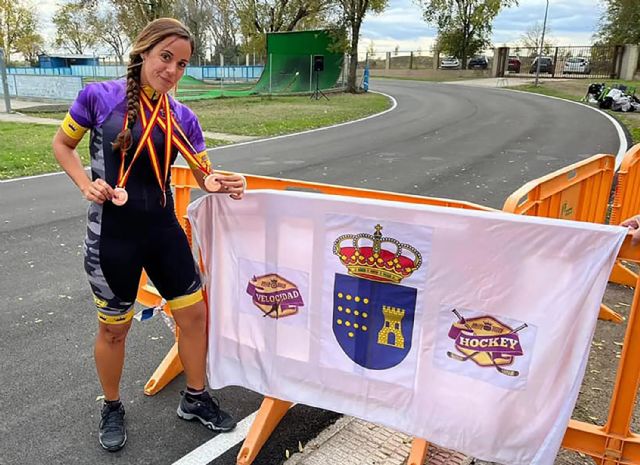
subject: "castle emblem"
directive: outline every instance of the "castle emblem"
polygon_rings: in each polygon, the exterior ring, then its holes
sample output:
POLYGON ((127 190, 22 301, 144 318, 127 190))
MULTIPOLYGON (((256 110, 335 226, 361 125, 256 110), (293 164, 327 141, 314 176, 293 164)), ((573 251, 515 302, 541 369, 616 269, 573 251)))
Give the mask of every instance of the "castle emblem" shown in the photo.
POLYGON ((382 226, 377 224, 373 233, 345 234, 334 240, 333 252, 346 268, 347 274, 336 273, 334 283, 333 310, 333 332, 339 344, 347 356, 357 364, 370 369, 388 369, 400 363, 409 352, 411 346, 417 289, 399 284, 402 280, 408 277, 422 265, 422 257, 419 251, 412 246, 382 235, 382 226))
POLYGON ((252 278, 248 284, 247 288, 247 292, 252 298, 253 303, 264 312, 264 317, 278 318, 293 315, 298 313, 299 307, 305 306, 300 292, 295 284, 282 277, 277 274, 268 274, 266 275, 252 278))
POLYGON ((493 367, 501 374, 514 377, 520 374, 517 370, 509 369, 504 367, 512 364, 517 356, 522 356, 524 353, 517 333, 527 327, 526 323, 521 325, 514 329, 492 317, 487 316, 466 319, 454 308, 452 311, 457 318, 449 330, 449 336, 454 342, 457 353, 448 351, 447 356, 452 359, 463 362, 470 360, 480 367, 493 367))

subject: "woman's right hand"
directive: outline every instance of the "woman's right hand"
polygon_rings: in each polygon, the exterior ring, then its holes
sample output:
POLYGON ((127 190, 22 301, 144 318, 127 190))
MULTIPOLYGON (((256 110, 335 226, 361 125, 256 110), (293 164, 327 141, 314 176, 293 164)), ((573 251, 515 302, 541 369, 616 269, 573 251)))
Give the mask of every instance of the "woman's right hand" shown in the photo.
POLYGON ((640 244, 640 214, 630 218, 624 221, 620 224, 621 226, 628 227, 630 231, 629 231, 632 235, 632 239, 631 241, 632 245, 636 245, 640 244))
POLYGON ((111 200, 114 194, 114 190, 107 182, 99 178, 91 182, 81 190, 86 200, 102 205, 106 200, 111 200))

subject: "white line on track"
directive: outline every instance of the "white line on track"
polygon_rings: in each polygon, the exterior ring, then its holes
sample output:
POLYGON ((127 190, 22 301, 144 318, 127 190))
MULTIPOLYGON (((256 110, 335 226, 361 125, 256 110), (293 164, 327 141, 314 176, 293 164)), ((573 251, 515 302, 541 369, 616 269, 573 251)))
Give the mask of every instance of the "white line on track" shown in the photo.
MULTIPOLYGON (((356 123, 381 116, 393 110, 397 107, 397 102, 395 98, 382 92, 372 91, 368 92, 384 95, 392 101, 392 106, 384 111, 355 120, 319 128, 304 131, 300 132, 249 141, 208 149, 209 152, 217 150, 221 150, 226 148, 235 147, 256 143, 291 137, 329 129, 356 123)), ((46 173, 45 174, 23 177, 6 180, 0 180, 0 184, 4 183, 29 180, 43 177, 64 174, 64 172, 46 173)))
POLYGON ((256 411, 239 422, 235 429, 228 433, 222 433, 213 438, 192 451, 180 459, 173 463, 173 465, 206 465, 220 456, 240 442, 245 439, 250 427, 254 420, 258 412, 256 411))
POLYGON ((504 89, 512 92, 525 93, 529 95, 535 95, 572 103, 588 108, 599 113, 609 120, 613 125, 617 132, 620 142, 618 151, 616 155, 615 164, 615 169, 616 171, 619 167, 625 154, 628 149, 627 139, 621 124, 614 118, 606 112, 594 107, 581 102, 577 102, 572 100, 562 99, 562 98, 529 92, 516 90, 517 89, 504 89))
POLYGON ((5 183, 7 183, 19 181, 23 181, 40 178, 65 174, 65 173, 61 171, 61 172, 48 173, 37 175, 28 176, 4 180, 0 180, 0 184, 5 183))
POLYGON ((305 131, 259 139, 222 146, 208 149, 208 152, 219 150, 223 150, 226 148, 233 148, 246 145, 253 144, 287 138, 312 133, 357 123, 384 115, 385 114, 394 110, 398 105, 395 98, 387 94, 376 91, 370 91, 368 92, 384 95, 392 101, 392 106, 384 111, 355 120, 340 123, 329 126, 307 130, 305 131))

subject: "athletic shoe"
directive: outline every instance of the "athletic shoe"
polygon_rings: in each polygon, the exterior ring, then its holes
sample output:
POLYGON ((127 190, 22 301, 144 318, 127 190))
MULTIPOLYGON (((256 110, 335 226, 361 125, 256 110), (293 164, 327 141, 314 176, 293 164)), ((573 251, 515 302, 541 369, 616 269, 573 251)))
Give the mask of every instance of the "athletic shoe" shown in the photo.
POLYGON ((121 449, 124 445, 127 438, 124 418, 125 412, 123 404, 119 402, 115 404, 104 403, 101 414, 101 419, 99 427, 99 440, 102 447, 107 451, 114 452, 121 449))
POLYGON ((177 415, 184 420, 198 420, 204 425, 212 431, 223 432, 229 431, 235 428, 236 424, 235 420, 227 413, 221 409, 217 400, 213 398, 205 391, 200 395, 194 396, 181 391, 182 397, 177 411, 177 415))

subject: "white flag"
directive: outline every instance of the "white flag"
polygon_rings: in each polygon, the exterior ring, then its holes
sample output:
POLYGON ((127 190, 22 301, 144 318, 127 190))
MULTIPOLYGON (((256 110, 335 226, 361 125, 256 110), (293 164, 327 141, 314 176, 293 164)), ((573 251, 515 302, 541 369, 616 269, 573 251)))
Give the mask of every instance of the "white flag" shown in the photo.
POLYGON ((240 385, 269 396, 357 416, 484 460, 513 465, 552 464, 570 417, 584 373, 591 340, 609 274, 626 232, 625 228, 505 214, 293 192, 250 191, 240 203, 215 194, 201 198, 189 207, 189 215, 205 266, 210 310, 208 373, 210 386, 240 385))

